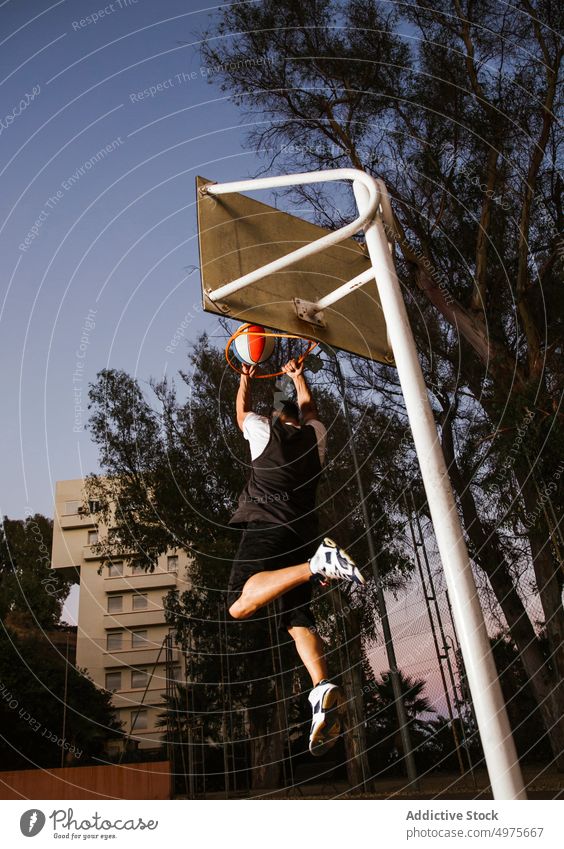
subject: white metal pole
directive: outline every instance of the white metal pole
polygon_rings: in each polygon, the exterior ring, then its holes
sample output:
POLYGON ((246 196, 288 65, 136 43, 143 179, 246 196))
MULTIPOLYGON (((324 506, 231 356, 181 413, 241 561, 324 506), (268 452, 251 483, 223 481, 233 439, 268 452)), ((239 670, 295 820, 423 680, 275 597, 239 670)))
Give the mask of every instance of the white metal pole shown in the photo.
MULTIPOLYGON (((464 538, 413 337, 399 283, 382 223, 377 219, 365 228, 366 243, 375 272, 376 282, 406 406, 451 601, 493 793, 495 799, 527 799, 515 747, 464 538)), ((353 187, 360 213, 365 209, 369 195, 363 181, 354 181, 353 187)))
POLYGON ((374 269, 371 267, 339 287, 331 293, 318 300, 314 305, 315 312, 320 311, 342 299, 363 285, 374 280, 374 269))

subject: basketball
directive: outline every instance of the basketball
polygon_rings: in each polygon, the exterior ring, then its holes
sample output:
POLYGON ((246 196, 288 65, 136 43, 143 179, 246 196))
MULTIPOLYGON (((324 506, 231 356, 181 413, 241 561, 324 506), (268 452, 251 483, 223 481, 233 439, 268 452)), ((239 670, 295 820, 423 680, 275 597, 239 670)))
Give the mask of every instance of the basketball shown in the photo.
POLYGON ((233 343, 234 351, 237 357, 240 361, 249 365, 254 365, 265 362, 271 356, 274 349, 274 338, 270 336, 264 336, 265 328, 259 325, 251 325, 239 335, 235 339, 233 343))

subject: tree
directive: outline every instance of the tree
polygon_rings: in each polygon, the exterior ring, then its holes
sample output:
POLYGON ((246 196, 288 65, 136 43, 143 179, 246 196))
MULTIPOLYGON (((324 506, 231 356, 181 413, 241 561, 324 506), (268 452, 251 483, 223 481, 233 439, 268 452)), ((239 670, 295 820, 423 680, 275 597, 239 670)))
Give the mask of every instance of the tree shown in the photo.
POLYGON ((111 693, 97 688, 84 671, 74 668, 54 645, 45 640, 41 632, 31 631, 23 638, 8 628, 4 628, 0 633, 0 718, 1 722, 0 749, 3 769, 27 769, 35 767, 56 767, 61 765, 61 752, 65 754, 65 764, 81 765, 103 756, 106 739, 120 735, 120 727, 111 704, 111 693))
MULTIPOLYGON (((204 60, 215 68, 223 86, 252 117, 251 141, 268 160, 267 167, 287 171, 352 165, 384 179, 394 202, 397 265, 413 324, 474 562, 487 574, 517 646, 550 737, 554 759, 564 768, 564 711, 560 684, 564 671, 564 616, 562 608, 562 507, 564 438, 560 408, 562 333, 562 180, 555 166, 563 143, 556 117, 563 48, 558 36, 562 5, 553 0, 521 0, 509 8, 491 0, 453 0, 439 8, 424 0, 391 9, 372 0, 291 0, 281 5, 267 0, 263 3, 228 5, 203 45, 204 60), (551 661, 547 663, 525 604, 531 581, 542 605, 551 661)), ((352 361, 360 389, 369 387, 389 403, 387 419, 406 423, 393 370, 352 361)), ((303 206, 306 200, 321 223, 336 227, 349 211, 344 195, 304 186, 290 196, 303 206)), ((391 444, 392 463, 413 478, 412 456, 400 438, 391 444)), ((423 494, 417 507, 427 510, 423 494)))
MULTIPOLYGON (((509 634, 499 632, 491 641, 495 662, 500 674, 500 681, 518 754, 523 761, 545 763, 550 760, 550 742, 547 734, 543 733, 538 706, 535 700, 519 654, 509 634)), ((540 637, 545 654, 548 654, 546 638, 540 637)))
POLYGON ((51 569, 53 520, 36 513, 22 521, 5 518, 0 533, 0 609, 3 625, 0 635, 0 672, 2 733, 0 747, 4 769, 59 766, 63 750, 66 762, 80 763, 102 754, 106 739, 116 734, 119 727, 113 712, 110 694, 97 689, 85 673, 72 667, 60 649, 60 635, 70 628, 60 623, 62 608, 72 582, 51 569))
POLYGON ((163 712, 159 714, 156 725, 164 730, 162 739, 167 758, 171 759, 171 767, 174 778, 176 793, 194 795, 203 789, 204 763, 204 735, 196 732, 202 729, 201 721, 206 709, 204 705, 198 704, 194 694, 194 685, 177 683, 162 697, 163 712))
POLYGON ((427 721, 427 738, 420 748, 417 754, 418 765, 426 770, 432 768, 447 772, 459 772, 462 764, 465 771, 470 767, 474 768, 483 757, 480 740, 474 729, 465 728, 464 719, 456 718, 452 720, 448 717, 439 715, 427 721), (455 742, 454 734, 456 734, 457 742, 455 742))
POLYGON ((63 605, 71 585, 70 581, 62 578, 51 566, 51 556, 53 529, 53 520, 38 514, 23 519, 9 519, 6 515, 0 530, 0 614, 3 620, 17 614, 20 621, 24 620, 32 627, 47 629, 58 626, 63 605))
MULTIPOLYGON (((369 751, 377 771, 377 776, 383 770, 397 765, 405 757, 395 704, 395 698, 390 671, 383 672, 379 679, 365 666, 366 683, 363 689, 365 702, 366 721, 368 726, 369 751)), ((400 672, 399 679, 413 751, 418 761, 421 761, 421 750, 425 744, 429 735, 429 721, 420 718, 420 714, 432 714, 432 706, 424 694, 425 681, 413 678, 400 672)))

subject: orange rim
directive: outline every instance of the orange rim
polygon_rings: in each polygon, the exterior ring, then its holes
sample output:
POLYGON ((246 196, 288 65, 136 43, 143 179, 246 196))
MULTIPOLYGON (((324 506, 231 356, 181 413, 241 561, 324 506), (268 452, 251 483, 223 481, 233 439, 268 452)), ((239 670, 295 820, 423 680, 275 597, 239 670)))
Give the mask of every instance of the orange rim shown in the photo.
MULTIPOLYGON (((304 341, 308 343, 308 349, 297 358, 297 362, 301 364, 318 344, 317 342, 298 335, 275 331, 255 332, 251 331, 248 335, 278 338, 296 339, 304 341)), ((250 323, 245 323, 238 328, 232 335, 228 341, 225 350, 225 355, 227 362, 235 372, 240 375, 245 374, 237 366, 234 360, 231 356, 231 346, 235 339, 253 325, 250 323)), ((265 379, 279 376, 285 373, 282 371, 269 374, 256 374, 253 379, 265 379)))

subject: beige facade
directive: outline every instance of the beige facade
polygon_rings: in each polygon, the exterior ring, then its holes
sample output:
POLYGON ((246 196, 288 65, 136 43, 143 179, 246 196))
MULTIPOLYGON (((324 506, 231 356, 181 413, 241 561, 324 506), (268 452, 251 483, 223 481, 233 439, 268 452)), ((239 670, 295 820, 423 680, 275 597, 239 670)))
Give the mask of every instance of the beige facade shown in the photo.
MULTIPOLYGON (((160 744, 164 729, 156 727, 157 715, 163 711, 162 697, 166 688, 166 674, 164 640, 169 631, 164 615, 163 598, 171 588, 176 587, 181 591, 188 587, 186 573, 189 558, 185 551, 178 549, 160 557, 153 573, 135 570, 117 556, 111 567, 105 566, 100 575, 100 561, 92 550, 98 531, 95 503, 90 511, 83 511, 84 498, 83 479, 56 482, 52 564, 54 569, 79 570, 80 578, 77 648, 77 666, 86 670, 97 686, 114 691, 113 702, 125 733, 130 733, 141 749, 160 744), (150 683, 142 705, 141 701, 149 678, 150 683)), ((173 675, 184 681, 181 651, 173 648, 173 675)))

